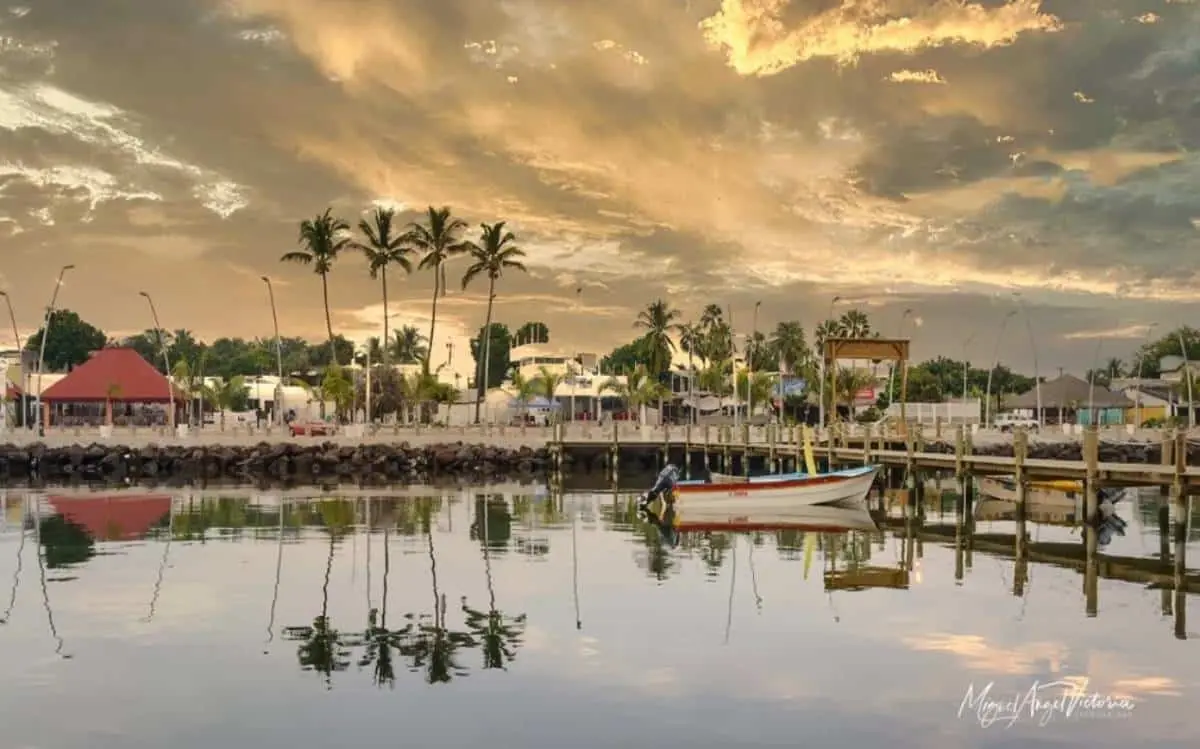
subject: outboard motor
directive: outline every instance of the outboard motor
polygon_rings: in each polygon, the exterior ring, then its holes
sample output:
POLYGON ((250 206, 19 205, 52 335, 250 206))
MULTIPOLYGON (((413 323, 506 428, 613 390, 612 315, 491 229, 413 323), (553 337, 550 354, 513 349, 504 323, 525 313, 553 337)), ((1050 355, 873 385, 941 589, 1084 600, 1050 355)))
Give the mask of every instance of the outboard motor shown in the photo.
POLYGON ((665 495, 668 502, 674 501, 670 494, 679 478, 678 468, 671 464, 667 464, 658 475, 651 489, 641 497, 639 504, 644 506, 665 495))

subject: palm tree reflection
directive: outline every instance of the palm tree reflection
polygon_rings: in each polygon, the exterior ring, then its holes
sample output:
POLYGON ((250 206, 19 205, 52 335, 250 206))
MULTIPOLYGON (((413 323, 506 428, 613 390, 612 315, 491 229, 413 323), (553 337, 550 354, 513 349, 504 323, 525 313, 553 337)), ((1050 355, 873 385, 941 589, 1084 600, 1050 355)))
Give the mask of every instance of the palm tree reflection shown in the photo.
POLYGON ((425 500, 421 500, 419 509, 427 541, 430 564, 433 599, 432 623, 428 615, 416 617, 410 614, 405 616, 411 623, 399 634, 397 650, 409 660, 411 672, 424 672, 428 684, 448 683, 456 676, 465 676, 468 672, 454 661, 457 651, 464 647, 472 647, 476 644, 469 634, 447 630, 446 624, 446 601, 438 586, 437 567, 432 528, 432 506, 425 500))
POLYGON ((389 631, 387 625, 390 567, 389 531, 395 522, 394 518, 389 517, 387 522, 383 522, 384 562, 381 608, 368 610, 368 627, 365 636, 366 643, 364 653, 358 664, 360 668, 373 664, 373 678, 376 685, 394 687, 395 678, 393 660, 393 652, 398 632, 389 631))
POLYGON ((505 617, 496 607, 496 599, 491 566, 491 539, 487 536, 491 523, 487 520, 491 513, 489 505, 498 504, 506 505, 501 497, 497 502, 490 500, 476 501, 477 523, 483 532, 482 545, 486 580, 489 597, 489 607, 486 613, 469 607, 465 596, 460 600, 467 628, 482 644, 484 669, 506 669, 506 664, 514 659, 516 650, 520 646, 527 616, 505 617))
POLYGON ((320 512, 329 540, 329 546, 322 590, 322 605, 321 612, 309 627, 287 627, 282 631, 285 639, 301 642, 298 651, 298 659, 303 669, 316 671, 323 675, 327 689, 332 689, 332 676, 334 672, 346 670, 350 664, 350 643, 331 625, 328 615, 328 594, 336 543, 345 535, 353 517, 353 509, 349 502, 339 501, 321 502, 320 512))

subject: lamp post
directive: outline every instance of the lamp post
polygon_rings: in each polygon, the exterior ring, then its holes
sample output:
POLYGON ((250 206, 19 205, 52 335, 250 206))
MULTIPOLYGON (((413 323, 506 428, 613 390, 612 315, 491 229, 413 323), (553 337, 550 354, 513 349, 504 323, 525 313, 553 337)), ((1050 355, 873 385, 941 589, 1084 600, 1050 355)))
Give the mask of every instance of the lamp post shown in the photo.
POLYGON ((175 428, 175 414, 174 385, 171 378, 171 365, 169 359, 168 351, 163 333, 152 297, 146 291, 140 291, 140 295, 146 298, 151 312, 166 372, 166 379, 169 399, 168 428, 175 428))
POLYGON ((1137 387, 1135 405, 1135 423, 1136 428, 1140 429, 1142 424, 1141 413, 1142 415, 1142 377, 1146 348, 1149 344, 1153 330, 1157 327, 1158 323, 1154 322, 1147 325, 1145 343, 1139 352, 1136 379, 1137 377, 1137 387))
MULTIPOLYGON (((825 404, 826 359, 824 348, 824 341, 822 341, 819 364, 820 383, 819 390, 819 426, 824 426, 826 421, 825 404)), ((829 313, 825 321, 831 321, 833 318, 835 305, 843 299, 839 296, 834 296, 831 300, 829 307, 829 313)))
POLYGON ((283 422, 282 394, 283 390, 283 375, 282 352, 277 312, 272 283, 269 277, 264 275, 260 278, 267 286, 273 321, 277 364, 278 383, 275 396, 275 409, 276 421, 281 427, 283 422))
POLYGON ((968 348, 975 338, 977 334, 973 334, 963 341, 963 379, 962 396, 964 408, 964 420, 965 418, 965 408, 967 404, 968 376, 969 369, 968 348))
POLYGON ((42 380, 41 376, 44 365, 45 352, 51 318, 55 310, 55 306, 59 290, 62 286, 64 277, 67 271, 74 269, 74 264, 61 266, 50 302, 47 308, 42 331, 37 369, 37 392, 35 404, 35 411, 38 424, 39 436, 45 437, 45 420, 42 414, 42 380))
MULTIPOLYGON (((19 357, 23 358, 23 350, 20 336, 13 308, 10 297, 6 291, 0 290, 0 296, 4 297, 6 304, 19 357)), ((25 390, 27 389, 27 378, 22 377, 24 381, 21 386, 21 391, 18 398, 18 405, 21 415, 21 423, 25 424, 26 410, 25 390)), ((4 391, 2 400, 7 400, 7 373, 5 373, 3 385, 4 391)), ((25 369, 22 365, 22 373, 25 369)))
POLYGON ((1183 367, 1182 371, 1187 387, 1188 409, 1188 419, 1189 429, 1195 429, 1195 412, 1193 406, 1193 389, 1189 358, 1182 329, 1177 332, 1177 336, 1181 347, 1181 353, 1183 360, 1183 367))
POLYGON ((748 373, 747 396, 747 419, 748 423, 752 419, 754 406, 753 397, 754 358, 758 351, 757 330, 758 313, 761 306, 761 301, 756 301, 754 307, 752 318, 752 332, 747 347, 747 369, 748 373))
POLYGON ((1030 342, 1033 359, 1035 383, 1036 413, 1039 427, 1043 424, 1044 420, 1040 373, 1039 369, 1038 354, 1035 336, 1028 307, 1020 293, 1016 292, 1014 296, 1018 305, 1025 312, 1025 320, 1030 342))
MULTIPOLYGON (((905 324, 909 318, 913 315, 914 310, 911 308, 907 308, 903 311, 898 328, 898 338, 904 339, 905 328, 905 324)), ((888 404, 889 410, 893 400, 893 396, 895 368, 895 362, 892 362, 889 367, 888 392, 888 404)), ((871 374, 874 377, 876 373, 871 374)))
POLYGON ((987 380, 985 399, 985 405, 984 424, 985 428, 990 425, 991 407, 991 390, 994 372, 998 368, 999 358, 999 350, 1003 335, 1009 320, 1017 314, 1017 310, 1010 310, 1004 317, 1001 323, 995 342, 992 366, 989 372, 987 380))

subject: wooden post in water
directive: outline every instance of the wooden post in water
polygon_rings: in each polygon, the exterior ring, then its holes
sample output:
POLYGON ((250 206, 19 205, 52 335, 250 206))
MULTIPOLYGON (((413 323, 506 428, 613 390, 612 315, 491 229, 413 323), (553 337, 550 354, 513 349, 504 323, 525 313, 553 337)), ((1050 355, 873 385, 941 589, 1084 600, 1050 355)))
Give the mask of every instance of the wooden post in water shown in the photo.
POLYGON ((871 461, 871 448, 872 438, 874 431, 874 425, 868 424, 866 427, 866 432, 863 443, 863 465, 870 465, 871 461))
POLYGON ((1027 573, 1028 549, 1027 542, 1026 523, 1028 488, 1028 480, 1025 465, 1028 454, 1028 431, 1020 427, 1014 435, 1014 465, 1016 496, 1016 528, 1014 554, 1015 558, 1013 582, 1013 595, 1019 597, 1023 596, 1027 573))
POLYGON ((719 427, 723 450, 722 465, 722 472, 731 473, 730 445, 731 439, 731 427, 726 426, 719 427))
POLYGON ((769 424, 766 426, 768 442, 768 458, 771 473, 779 473, 779 466, 777 460, 776 449, 777 433, 776 435, 777 425, 773 424, 769 424))
MULTIPOLYGON (((1173 465, 1174 461, 1173 454, 1177 430, 1173 429, 1163 430, 1161 441, 1161 452, 1160 461, 1161 465, 1166 466, 1173 465)), ((1168 497, 1170 493, 1170 486, 1163 483, 1160 487, 1160 492, 1161 496, 1168 497)))
POLYGON ((1084 578, 1085 612, 1088 617, 1095 617, 1098 612, 1098 529, 1099 513, 1098 509, 1099 491, 1099 434, 1097 424, 1085 427, 1083 446, 1086 476, 1085 485, 1085 573, 1084 578))
POLYGON ((1082 451, 1085 464, 1085 516, 1086 522, 1094 526, 1098 517, 1098 501, 1099 479, 1098 459, 1099 447, 1099 433, 1096 425, 1088 425, 1085 429, 1083 437, 1082 451))
POLYGON ((704 449, 704 467, 706 471, 710 471, 710 426, 706 424, 703 431, 704 449))
POLYGON ((616 486, 619 475, 620 447, 619 440, 619 422, 614 419, 612 425, 612 439, 610 449, 610 461, 611 475, 614 486, 616 486))
POLYGON ((750 474, 750 425, 747 423, 743 423, 741 436, 742 444, 742 470, 743 476, 748 477, 750 474))
POLYGON ((1187 532, 1190 513, 1189 498, 1185 491, 1184 480, 1187 469, 1187 432, 1183 430, 1176 430, 1173 453, 1174 462, 1173 479, 1171 487, 1172 510, 1175 520, 1174 536, 1175 548, 1174 571, 1175 609, 1174 634, 1177 639, 1183 640, 1187 639, 1186 626, 1186 572, 1187 532))
MULTIPOLYGON (((1159 555, 1161 563, 1165 566, 1172 561, 1171 505, 1167 503, 1160 503, 1157 512, 1158 529, 1160 534, 1159 555)), ((1171 589, 1164 585, 1161 589, 1161 612, 1164 617, 1173 615, 1173 598, 1171 589)), ((1179 581, 1177 577, 1176 584, 1177 589, 1179 581)))
POLYGON ((692 460, 692 427, 690 423, 685 426, 684 449, 683 459, 684 469, 684 475, 685 479, 690 479, 690 467, 692 460))
POLYGON ((670 444, 670 426, 667 424, 663 424, 663 436, 664 440, 662 450, 662 454, 661 467, 665 467, 669 460, 670 456, 669 452, 670 444))

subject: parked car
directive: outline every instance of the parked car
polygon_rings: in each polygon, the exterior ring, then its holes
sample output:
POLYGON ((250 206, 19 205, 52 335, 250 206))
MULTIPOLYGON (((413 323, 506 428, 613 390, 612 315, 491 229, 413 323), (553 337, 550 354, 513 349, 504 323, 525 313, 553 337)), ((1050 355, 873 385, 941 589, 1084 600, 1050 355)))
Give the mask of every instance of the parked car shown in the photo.
POLYGON ((336 430, 335 425, 322 421, 312 421, 302 422, 294 421, 288 424, 291 436, 329 436, 334 434, 336 430))

